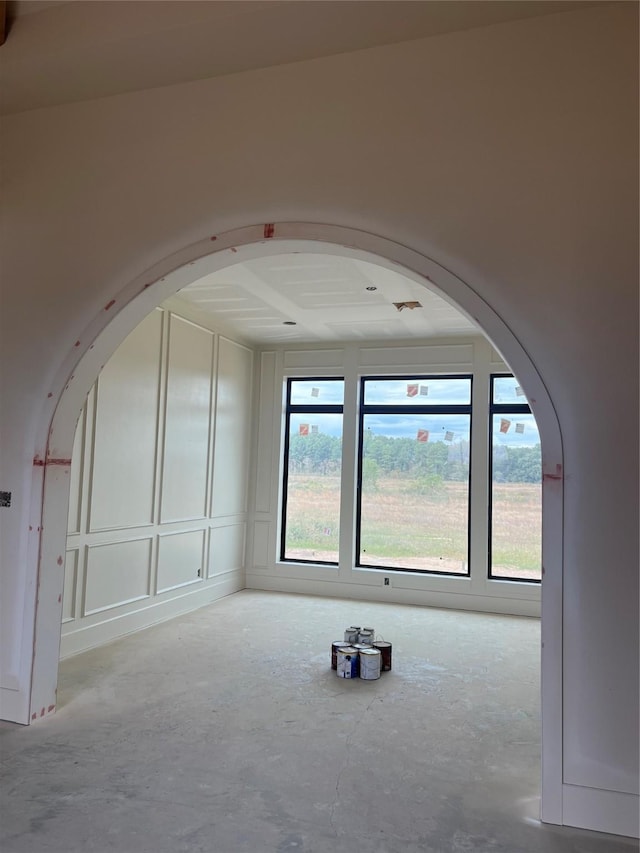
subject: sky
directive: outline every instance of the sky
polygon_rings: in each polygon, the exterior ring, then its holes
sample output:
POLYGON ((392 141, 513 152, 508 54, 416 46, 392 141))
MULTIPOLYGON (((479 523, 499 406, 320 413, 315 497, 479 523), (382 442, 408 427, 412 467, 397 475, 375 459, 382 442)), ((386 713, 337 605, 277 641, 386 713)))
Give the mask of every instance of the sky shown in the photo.
MULTIPOLYGON (((385 378, 367 381, 365 385, 365 404, 390 405, 406 405, 406 412, 392 415, 365 414, 365 426, 375 434, 397 437, 417 438, 418 430, 429 430, 429 441, 443 440, 452 444, 469 439, 469 416, 462 414, 435 415, 413 413, 412 407, 433 404, 466 405, 470 404, 471 382, 466 378, 441 379, 432 377, 427 379, 385 378)), ((532 446, 540 441, 533 414, 502 414, 494 416, 493 442, 498 446, 532 446), (506 432, 500 431, 501 424, 506 432)), ((295 380, 292 384, 292 404, 303 405, 343 404, 344 384, 342 380, 320 379, 316 380, 295 380)), ((301 423, 316 426, 319 432, 336 436, 341 434, 341 419, 339 415, 306 413, 292 416, 292 431, 297 432, 301 423)), ((502 404, 526 405, 527 401, 514 377, 496 377, 494 384, 494 402, 502 404)))

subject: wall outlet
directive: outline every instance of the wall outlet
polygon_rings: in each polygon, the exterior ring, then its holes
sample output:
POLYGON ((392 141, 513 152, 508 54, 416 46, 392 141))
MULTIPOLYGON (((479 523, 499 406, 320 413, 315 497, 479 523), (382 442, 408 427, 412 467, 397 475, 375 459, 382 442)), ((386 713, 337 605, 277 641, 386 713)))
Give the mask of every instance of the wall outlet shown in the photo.
POLYGON ((384 580, 384 585, 386 586, 390 586, 390 579, 387 577, 385 577, 384 580))

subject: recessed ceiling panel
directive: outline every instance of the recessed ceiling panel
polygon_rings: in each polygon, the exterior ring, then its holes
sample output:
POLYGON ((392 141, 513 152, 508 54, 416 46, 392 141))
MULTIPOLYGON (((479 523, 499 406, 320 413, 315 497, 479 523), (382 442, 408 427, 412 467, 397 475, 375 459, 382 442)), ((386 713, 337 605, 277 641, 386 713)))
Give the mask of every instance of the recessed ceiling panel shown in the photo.
POLYGON ((305 341, 376 340, 476 334, 478 330, 462 313, 423 284, 397 271, 362 259, 324 253, 300 252, 268 256, 236 263, 206 276, 180 291, 176 297, 219 319, 227 330, 236 332, 242 339, 255 344, 288 340, 305 341), (395 303, 419 303, 421 307, 397 309, 395 303))

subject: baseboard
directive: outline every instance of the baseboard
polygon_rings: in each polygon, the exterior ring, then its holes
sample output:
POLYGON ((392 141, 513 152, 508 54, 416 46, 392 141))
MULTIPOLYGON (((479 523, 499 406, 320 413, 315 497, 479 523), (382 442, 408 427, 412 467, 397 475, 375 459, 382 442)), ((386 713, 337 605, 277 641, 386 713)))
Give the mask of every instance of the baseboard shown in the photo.
POLYGON ((281 577, 248 571, 246 577, 246 589, 252 589, 305 594, 376 602, 428 606, 442 608, 512 615, 540 617, 540 602, 536 600, 495 597, 472 594, 428 591, 401 588, 397 587, 367 586, 361 583, 338 582, 340 581, 281 577))
POLYGON ((233 571, 212 579, 207 585, 163 601, 157 602, 127 613, 112 616, 92 625, 81 627, 62 636, 60 650, 60 659, 64 659, 119 638, 210 604, 221 598, 241 590, 245 587, 242 572, 233 571))
POLYGON ((634 794, 563 784, 563 823, 566 825, 605 833, 640 838, 640 797, 634 794))

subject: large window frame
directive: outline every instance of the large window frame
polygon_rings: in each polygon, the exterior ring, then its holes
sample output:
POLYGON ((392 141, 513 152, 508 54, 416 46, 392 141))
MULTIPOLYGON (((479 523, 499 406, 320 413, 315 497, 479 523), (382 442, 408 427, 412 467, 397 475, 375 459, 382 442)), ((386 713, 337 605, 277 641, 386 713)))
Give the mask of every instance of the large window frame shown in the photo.
MULTIPOLYGON (((476 375, 476 371, 421 372, 408 370, 365 373, 351 369, 335 374, 304 372, 299 368, 292 373, 282 375, 283 398, 280 466, 276 562, 283 566, 294 567, 297 563, 305 573, 314 565, 320 574, 308 576, 321 580, 328 569, 338 570, 337 579, 357 583, 382 582, 388 586, 388 579, 374 580, 382 575, 399 577, 401 585, 412 583, 411 579, 423 578, 433 589, 454 592, 456 587, 470 593, 530 599, 540 587, 541 578, 511 575, 509 570, 494 569, 492 550, 500 544, 493 541, 493 525, 498 522, 494 512, 494 430, 500 427, 500 417, 533 416, 525 396, 496 403, 495 382, 500 378, 516 379, 507 368, 476 375), (393 565, 384 565, 386 551, 375 553, 364 540, 368 552, 362 560, 362 512, 365 448, 366 415, 401 414, 420 415, 463 415, 468 418, 469 438, 468 477, 463 480, 468 490, 460 505, 466 509, 466 560, 459 570, 441 569, 426 560, 416 560, 417 567, 411 565, 412 557, 387 558, 393 565), (326 552, 302 554, 292 541, 287 548, 287 512, 294 512, 289 493, 291 468, 292 432, 297 435, 300 419, 292 420, 292 415, 310 417, 323 414, 338 415, 342 418, 342 445, 340 467, 340 487, 337 510, 339 519, 330 526, 339 532, 337 549, 334 542, 326 552), (366 382, 389 380, 420 384, 464 378, 469 384, 469 403, 423 403, 421 399, 404 402, 397 397, 390 403, 380 402, 382 398, 365 394, 366 382), (303 383, 311 389, 317 382, 343 382, 342 402, 321 402, 292 395, 292 388, 303 383)), ((285 571, 296 578, 295 568, 285 571)), ((458 549, 462 554, 462 540, 458 538, 458 549)), ((319 523, 312 512, 309 518, 319 523)), ((538 572, 532 565, 531 574, 538 572)))
POLYGON ((543 578, 512 577, 493 573, 493 488, 494 466, 494 415, 504 416, 533 415, 528 402, 518 403, 513 402, 505 403, 495 403, 495 380, 502 378, 515 378, 513 374, 508 372, 490 373, 489 382, 489 436, 488 459, 488 525, 487 529, 488 539, 487 545, 488 555, 487 576, 489 581, 496 582, 514 582, 539 586, 543 578))
POLYGON ((345 378, 341 376, 315 376, 311 377, 290 377, 286 379, 285 416, 285 426, 284 443, 281 515, 280 526, 280 561, 287 563, 297 563, 337 567, 339 560, 333 561, 317 559, 293 558, 285 556, 287 545, 287 511, 289 496, 289 458, 291 438, 291 416, 296 414, 307 415, 337 414, 344 415, 344 404, 330 404, 316 403, 299 404, 291 402, 292 390, 295 383, 308 383, 311 388, 324 381, 333 382, 345 382, 345 378))
POLYGON ((473 426, 473 375, 469 373, 453 374, 412 374, 393 375, 385 374, 361 376, 359 383, 359 396, 355 534, 355 569, 386 573, 406 573, 439 577, 460 578, 469 578, 471 574, 471 495, 472 441, 469 447, 469 468, 467 496, 466 572, 455 572, 406 566, 400 567, 362 563, 361 523, 362 511, 362 495, 365 429, 364 424, 366 415, 405 415, 410 411, 411 415, 469 415, 469 433, 471 437, 473 426), (457 379, 469 381, 469 404, 414 404, 398 403, 394 404, 366 403, 366 383, 370 382, 391 380, 418 384, 457 379))

